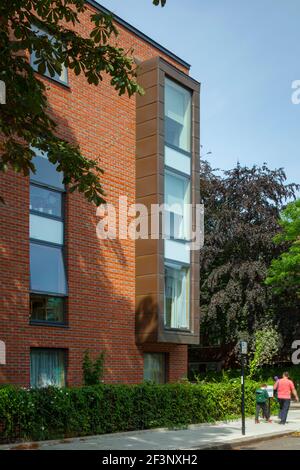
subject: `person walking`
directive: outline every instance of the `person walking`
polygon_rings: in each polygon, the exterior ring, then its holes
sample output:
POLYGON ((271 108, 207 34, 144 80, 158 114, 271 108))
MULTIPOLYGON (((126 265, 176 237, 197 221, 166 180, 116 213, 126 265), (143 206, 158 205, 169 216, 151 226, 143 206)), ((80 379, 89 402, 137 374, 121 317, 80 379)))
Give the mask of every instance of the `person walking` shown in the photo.
POLYGON ((286 423, 288 413, 290 405, 292 393, 298 403, 299 401, 298 395, 293 382, 289 378, 288 372, 284 372, 282 378, 275 382, 274 387, 274 391, 276 391, 279 403, 280 409, 279 416, 280 420, 280 424, 285 425, 286 423))
POLYGON ((270 419, 270 415, 268 403, 269 397, 269 395, 267 391, 267 385, 263 384, 260 388, 256 390, 256 408, 255 423, 259 425, 259 418, 260 412, 262 409, 262 414, 264 418, 265 418, 267 422, 272 422, 270 419))

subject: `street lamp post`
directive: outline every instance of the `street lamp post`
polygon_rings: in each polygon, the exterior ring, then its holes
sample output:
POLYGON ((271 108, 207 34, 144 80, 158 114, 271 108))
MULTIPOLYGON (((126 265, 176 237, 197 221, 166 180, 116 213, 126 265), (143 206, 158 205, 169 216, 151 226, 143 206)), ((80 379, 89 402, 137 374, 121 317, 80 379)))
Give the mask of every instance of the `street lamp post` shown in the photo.
POLYGON ((242 435, 246 435, 245 424, 245 361, 248 349, 248 345, 246 341, 240 341, 241 364, 241 404, 242 424, 242 435))

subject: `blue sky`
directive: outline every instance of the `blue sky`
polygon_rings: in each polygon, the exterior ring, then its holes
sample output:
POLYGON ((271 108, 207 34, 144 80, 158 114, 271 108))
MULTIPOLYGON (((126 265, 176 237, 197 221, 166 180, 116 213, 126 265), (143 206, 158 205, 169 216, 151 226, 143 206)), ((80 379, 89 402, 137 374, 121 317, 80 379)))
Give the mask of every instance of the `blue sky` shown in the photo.
POLYGON ((292 82, 300 79, 300 29, 299 25, 300 11, 300 0, 294 0, 210 0, 168 0, 164 9, 152 6, 152 0, 101 0, 100 3, 184 59, 192 65, 191 75, 201 82, 201 140, 204 152, 212 151, 210 159, 213 166, 225 169, 232 167, 239 160, 241 164, 251 165, 266 162, 270 168, 284 167, 289 181, 300 183, 300 105, 291 104, 292 82))

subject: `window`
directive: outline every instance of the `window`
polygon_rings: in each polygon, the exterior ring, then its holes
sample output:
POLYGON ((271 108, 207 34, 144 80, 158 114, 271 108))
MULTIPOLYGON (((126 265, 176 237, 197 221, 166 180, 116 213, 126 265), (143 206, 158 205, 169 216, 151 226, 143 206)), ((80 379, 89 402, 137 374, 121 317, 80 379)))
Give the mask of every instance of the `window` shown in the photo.
POLYGON ((187 244, 191 237, 191 171, 192 109, 191 105, 193 92, 166 77, 165 82, 165 168, 164 201, 167 206, 165 215, 164 226, 165 242, 164 246, 165 266, 165 287, 164 314, 165 328, 181 330, 188 330, 190 326, 190 254, 187 244))
POLYGON ((31 185, 30 190, 30 210, 41 214, 45 214, 49 216, 54 216, 60 218, 62 217, 62 194, 59 192, 42 188, 38 186, 31 185))
POLYGON ((50 349, 32 348, 30 354, 30 382, 32 388, 41 388, 49 386, 64 387, 66 384, 66 354, 65 350, 57 349, 50 349))
POLYGON ((30 279, 31 283, 30 287, 31 291, 38 292, 66 295, 67 289, 62 248, 60 247, 53 246, 35 243, 30 243, 30 279))
POLYGON ((45 322, 64 323, 64 298, 39 295, 35 294, 31 294, 30 303, 30 318, 32 322, 45 322))
POLYGON ((37 216, 38 215, 30 214, 30 239, 42 240, 53 243, 63 245, 63 223, 59 221, 37 216))
POLYGON ((144 353, 144 381, 148 381, 157 383, 162 384, 166 382, 166 358, 165 354, 161 353, 144 353))
POLYGON ((189 179, 171 172, 167 171, 165 173, 165 203, 167 204, 166 211, 167 211, 165 223, 165 233, 171 237, 169 238, 182 239, 190 239, 190 217, 188 204, 190 203, 190 184, 189 179))
POLYGON ((59 323, 64 323, 64 298, 67 294, 67 283, 64 258, 64 225, 63 214, 64 194, 63 175, 56 170, 56 166, 49 162, 46 155, 41 152, 35 157, 37 170, 35 174, 31 173, 30 178, 30 271, 31 308, 30 317, 31 322, 40 321, 59 323))
POLYGON ((167 145, 165 145, 165 164, 166 166, 175 170, 189 177, 191 176, 191 158, 189 154, 183 154, 180 150, 176 149, 167 145))
MULTIPOLYGON (((67 84, 68 82, 67 68, 63 65, 62 66, 61 74, 55 73, 53 77, 51 77, 50 73, 47 67, 46 68, 44 75, 62 83, 67 84)), ((38 36, 47 36, 48 38, 51 42, 53 44, 55 43, 55 39, 50 34, 43 30, 33 25, 31 28, 38 36)), ((35 63, 40 60, 36 52, 32 51, 31 55, 30 60, 31 65, 35 71, 38 71, 38 63, 35 63)))
POLYGON ((165 81, 165 142, 172 146, 187 152, 191 152, 191 92, 178 84, 171 80, 167 79, 165 81))
POLYGON ((63 177, 63 173, 57 171, 57 165, 52 164, 44 153, 37 151, 38 152, 34 158, 34 164, 36 169, 36 173, 30 172, 30 178, 31 182, 33 182, 63 191, 64 190, 63 177))
POLYGON ((165 264, 165 325, 167 328, 182 329, 189 329, 189 290, 190 279, 189 268, 172 262, 165 264))

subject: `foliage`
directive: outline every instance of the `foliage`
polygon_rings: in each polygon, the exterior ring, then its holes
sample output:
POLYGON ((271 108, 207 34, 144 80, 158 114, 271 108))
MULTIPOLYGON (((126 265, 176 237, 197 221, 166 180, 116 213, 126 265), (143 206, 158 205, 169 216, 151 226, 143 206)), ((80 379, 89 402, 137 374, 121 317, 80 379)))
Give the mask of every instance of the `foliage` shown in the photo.
POLYGON ((273 381, 275 376, 281 377, 285 371, 288 371, 290 378, 294 383, 299 393, 300 393, 300 367, 295 365, 289 366, 286 364, 277 364, 275 365, 263 367, 257 370, 255 374, 255 380, 270 383, 273 381))
POLYGON ((97 385, 102 380, 104 373, 104 367, 105 353, 103 352, 98 355, 98 356, 93 363, 88 350, 86 350, 84 354, 82 366, 83 372, 83 377, 84 385, 88 386, 97 385))
POLYGON ((268 271, 268 276, 265 284, 273 286, 276 293, 280 293, 288 290, 290 292, 295 291, 300 298, 300 198, 298 200, 289 204, 283 211, 279 223, 283 231, 274 238, 275 243, 287 242, 289 246, 288 250, 281 254, 279 258, 273 260, 271 266, 268 271))
POLYGON ((254 378, 256 371, 264 365, 272 364, 274 358, 280 349, 281 343, 281 336, 275 328, 267 327, 262 329, 255 332, 254 337, 253 343, 251 346, 252 351, 251 358, 249 364, 249 376, 254 378))
MULTIPOLYGON (((290 379, 294 382, 300 394, 300 367, 295 365, 287 364, 275 364, 270 365, 266 365, 261 367, 257 369, 250 380, 252 381, 254 380, 258 383, 262 383, 273 384, 275 376, 281 377, 284 371, 289 371, 290 379)), ((229 369, 220 371, 209 371, 205 373, 200 373, 196 379, 198 383, 230 383, 235 380, 240 378, 241 370, 242 369, 237 368, 233 369, 229 369)), ((248 375, 248 366, 245 371, 248 375)))
POLYGON ((236 379, 240 378, 241 373, 241 369, 235 368, 237 369, 227 369, 225 370, 223 369, 219 371, 209 370, 211 371, 202 372, 198 374, 193 374, 195 375, 189 379, 198 383, 228 383, 236 379))
POLYGON ((27 176, 30 171, 35 171, 34 160, 35 155, 30 145, 48 153, 50 162, 57 165, 57 171, 64 171, 64 183, 84 194, 87 200, 98 205, 104 201, 104 192, 99 179, 102 171, 97 162, 99 155, 90 160, 82 154, 78 146, 58 137, 55 116, 50 115, 47 105, 46 88, 33 71, 28 59, 28 53, 35 51, 37 69, 42 75, 47 69, 51 77, 61 73, 62 65, 74 71, 76 75, 83 74, 89 84, 98 85, 105 75, 110 76, 112 86, 120 95, 126 93, 130 96, 142 90, 137 83, 135 65, 130 53, 114 44, 118 33, 111 16, 102 12, 90 16, 91 32, 88 37, 79 34, 76 26, 80 24, 80 15, 86 11, 85 0, 27 0, 1 1, 0 8, 0 79, 6 83, 7 104, 0 107, 0 171, 6 172, 10 168, 27 176), (46 34, 39 34, 31 28, 32 24, 43 30, 46 34))
POLYGON ((271 322, 274 315, 274 299, 270 288, 263 283, 272 259, 283 250, 282 244, 274 244, 273 237, 281 230, 278 222, 279 212, 287 198, 293 198, 298 185, 286 184, 286 177, 283 169, 271 170, 264 164, 263 166, 243 167, 238 164, 233 170, 224 171, 220 177, 206 161, 202 162, 200 186, 202 201, 205 206, 205 245, 201 251, 200 270, 201 311, 202 315, 201 333, 203 345, 224 344, 235 344, 242 332, 246 332, 249 336, 271 322))
MULTIPOLYGON (((140 430, 158 427, 177 427, 195 423, 210 422, 230 419, 240 415, 240 380, 236 379, 228 383, 206 383, 192 384, 188 382, 162 385, 158 385, 146 383, 137 385, 112 385, 100 384, 92 387, 70 388, 59 389, 51 387, 43 389, 24 390, 10 386, 0 388, 0 412, 1 434, 2 440, 12 440, 17 438, 37 440, 89 435, 122 431, 140 430)), ((255 390, 258 384, 249 380, 246 383, 246 412, 249 416, 254 414, 255 404, 255 390)))

